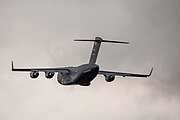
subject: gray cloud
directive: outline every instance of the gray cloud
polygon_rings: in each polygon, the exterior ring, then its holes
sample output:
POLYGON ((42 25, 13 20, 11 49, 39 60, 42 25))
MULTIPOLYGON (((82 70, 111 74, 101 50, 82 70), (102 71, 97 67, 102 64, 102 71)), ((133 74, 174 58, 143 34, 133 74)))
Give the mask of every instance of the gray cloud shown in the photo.
POLYGON ((180 24, 179 22, 180 16, 179 0, 161 0, 151 1, 137 0, 103 1, 99 0, 87 1, 55 1, 57 0, 49 1, 12 1, 0 1, 0 34, 1 71, 0 92, 0 119, 4 119, 8 120, 13 119, 41 119, 48 120, 65 119, 69 120, 74 119, 122 119, 129 120, 133 119, 142 120, 158 120, 160 119, 167 120, 171 119, 176 120, 180 119, 179 112, 180 106, 179 85, 180 87, 179 74, 180 68, 179 64, 180 58, 179 52, 180 24), (117 78, 113 83, 106 83, 103 77, 98 77, 93 81, 91 86, 86 88, 77 86, 67 87, 62 86, 57 83, 55 78, 49 81, 45 79, 43 72, 36 81, 32 81, 27 74, 10 72, 10 64, 11 60, 15 60, 15 66, 24 67, 40 67, 78 65, 88 61, 92 46, 92 43, 83 43, 73 42, 72 39, 77 38, 93 38, 96 36, 100 36, 104 38, 130 41, 130 45, 103 44, 98 58, 98 63, 102 69, 121 71, 140 72, 148 72, 153 65, 154 71, 152 76, 146 80, 137 78, 117 78))

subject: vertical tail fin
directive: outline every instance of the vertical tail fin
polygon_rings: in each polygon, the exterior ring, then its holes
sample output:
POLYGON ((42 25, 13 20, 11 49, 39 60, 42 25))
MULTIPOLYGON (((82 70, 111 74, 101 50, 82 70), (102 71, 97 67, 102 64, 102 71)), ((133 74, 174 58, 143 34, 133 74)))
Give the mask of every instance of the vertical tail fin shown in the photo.
POLYGON ((91 64, 96 63, 97 58, 101 44, 102 40, 102 38, 98 37, 95 38, 96 42, 95 40, 94 44, 91 54, 89 62, 91 64))
POLYGON ((94 42, 94 44, 91 54, 89 62, 91 64, 95 64, 96 62, 99 51, 101 44, 101 42, 118 43, 129 44, 129 42, 114 41, 106 40, 101 39, 103 38, 97 37, 96 36, 95 40, 90 40, 92 39, 86 40, 81 40, 77 39, 73 41, 87 41, 94 42))

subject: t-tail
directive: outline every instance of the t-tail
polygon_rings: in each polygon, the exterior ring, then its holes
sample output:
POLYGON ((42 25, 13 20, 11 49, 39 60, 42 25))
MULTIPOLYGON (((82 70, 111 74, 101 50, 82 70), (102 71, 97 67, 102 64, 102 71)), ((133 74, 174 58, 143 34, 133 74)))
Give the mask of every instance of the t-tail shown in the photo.
POLYGON ((84 40, 78 39, 73 40, 76 41, 85 41, 94 42, 94 44, 91 54, 89 62, 89 64, 95 64, 96 62, 99 51, 101 44, 101 42, 116 43, 129 44, 129 42, 114 41, 108 40, 104 40, 100 37, 95 37, 95 40, 87 39, 82 39, 84 40))

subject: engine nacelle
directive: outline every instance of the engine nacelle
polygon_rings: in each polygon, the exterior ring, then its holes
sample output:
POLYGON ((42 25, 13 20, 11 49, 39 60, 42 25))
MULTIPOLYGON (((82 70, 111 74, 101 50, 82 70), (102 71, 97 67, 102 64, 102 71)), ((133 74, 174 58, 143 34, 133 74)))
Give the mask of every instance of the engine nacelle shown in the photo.
POLYGON ((111 82, 115 79, 115 75, 107 75, 109 76, 105 75, 105 79, 107 82, 111 82))
POLYGON ((33 71, 30 73, 30 77, 33 78, 37 78, 39 76, 39 72, 35 71, 33 71))
POLYGON ((53 77, 55 73, 53 72, 45 72, 45 77, 49 79, 53 77))

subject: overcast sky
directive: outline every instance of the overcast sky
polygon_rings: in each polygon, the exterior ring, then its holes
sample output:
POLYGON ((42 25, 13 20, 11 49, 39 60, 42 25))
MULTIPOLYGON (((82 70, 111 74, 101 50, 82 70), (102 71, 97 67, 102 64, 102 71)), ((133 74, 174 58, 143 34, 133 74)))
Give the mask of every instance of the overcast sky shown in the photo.
POLYGON ((180 71, 180 2, 179 0, 0 0, 0 68, 0 120, 85 120, 174 120, 180 120, 180 81, 179 77, 180 71), (56 76, 52 79, 48 80, 44 77, 44 73, 41 73, 37 80, 33 80, 29 77, 29 73, 20 73, 11 71, 11 61, 13 60, 16 67, 52 67, 75 66, 88 62, 93 43, 73 42, 74 38, 87 38, 92 39, 98 36, 107 39, 129 41, 130 45, 116 44, 102 44, 97 62, 102 70, 110 70, 140 73, 149 73, 151 67, 155 67, 151 77, 146 79, 142 78, 130 78, 116 77, 116 80, 111 83, 106 83, 103 76, 98 76, 92 83, 90 87, 70 86, 63 86, 57 83, 56 76))

